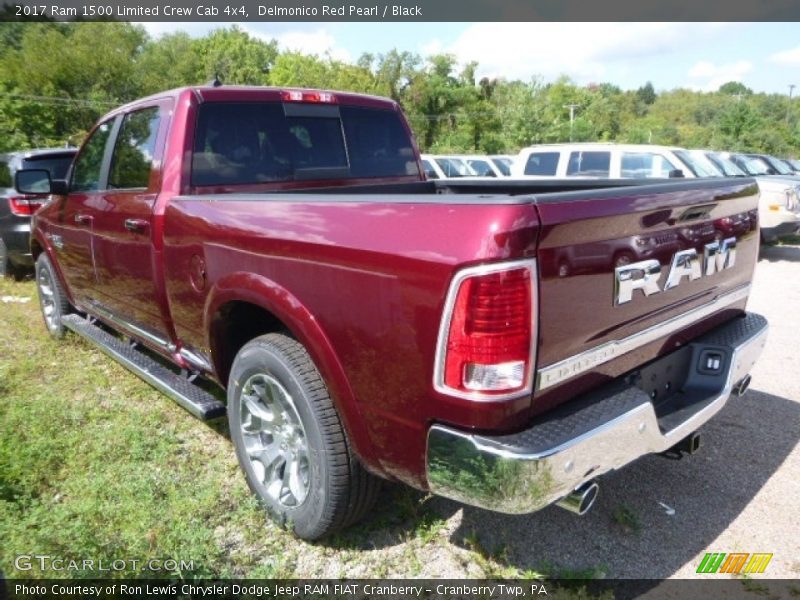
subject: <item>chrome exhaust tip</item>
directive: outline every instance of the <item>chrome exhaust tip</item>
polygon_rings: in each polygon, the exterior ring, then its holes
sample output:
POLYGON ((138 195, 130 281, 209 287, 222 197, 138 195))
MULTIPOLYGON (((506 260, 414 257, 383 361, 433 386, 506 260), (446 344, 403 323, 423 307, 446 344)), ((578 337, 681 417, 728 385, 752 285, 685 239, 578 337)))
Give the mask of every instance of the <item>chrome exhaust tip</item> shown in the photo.
POLYGON ((751 376, 747 375, 738 383, 734 387, 734 393, 739 397, 743 396, 749 387, 751 382, 751 376))
POLYGON ((571 493, 555 503, 558 506, 580 516, 583 515, 591 509, 595 501, 599 491, 599 486, 595 481, 590 481, 583 484, 577 488, 571 493))

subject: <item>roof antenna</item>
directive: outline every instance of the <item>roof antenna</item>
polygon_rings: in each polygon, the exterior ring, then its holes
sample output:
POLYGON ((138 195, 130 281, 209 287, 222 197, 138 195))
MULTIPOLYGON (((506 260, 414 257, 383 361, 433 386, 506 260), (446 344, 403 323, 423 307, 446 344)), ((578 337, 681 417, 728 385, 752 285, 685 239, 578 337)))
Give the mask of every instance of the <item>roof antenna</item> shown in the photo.
POLYGON ((218 87, 222 86, 222 83, 217 73, 215 73, 214 78, 210 81, 208 85, 212 87, 218 87))

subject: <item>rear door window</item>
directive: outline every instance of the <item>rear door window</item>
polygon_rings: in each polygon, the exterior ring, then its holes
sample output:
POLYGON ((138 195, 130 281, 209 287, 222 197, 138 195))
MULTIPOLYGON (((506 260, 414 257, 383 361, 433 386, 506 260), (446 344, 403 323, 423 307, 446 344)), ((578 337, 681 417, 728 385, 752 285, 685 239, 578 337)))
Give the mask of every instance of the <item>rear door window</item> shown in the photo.
POLYGON ((566 176, 609 177, 610 173, 610 152, 602 151, 575 151, 570 153, 566 176))
POLYGON ((125 116, 118 134, 114 151, 108 185, 113 189, 148 189, 160 122, 158 106, 129 113, 125 116))
POLYGON ((652 177, 654 155, 651 153, 641 153, 623 152, 621 158, 621 178, 647 178, 652 177))
POLYGON ((621 159, 621 177, 626 178, 668 178, 671 171, 679 169, 672 162, 662 155, 649 152, 623 152, 621 159))
POLYGON ((536 152, 530 154, 526 162, 524 175, 552 176, 556 176, 560 153, 558 152, 536 152))
POLYGON ((420 174, 410 139, 396 112, 355 107, 297 105, 290 111, 279 102, 247 103, 208 102, 201 105, 196 129, 192 163, 192 184, 197 185, 251 184, 308 179, 407 176, 420 174))

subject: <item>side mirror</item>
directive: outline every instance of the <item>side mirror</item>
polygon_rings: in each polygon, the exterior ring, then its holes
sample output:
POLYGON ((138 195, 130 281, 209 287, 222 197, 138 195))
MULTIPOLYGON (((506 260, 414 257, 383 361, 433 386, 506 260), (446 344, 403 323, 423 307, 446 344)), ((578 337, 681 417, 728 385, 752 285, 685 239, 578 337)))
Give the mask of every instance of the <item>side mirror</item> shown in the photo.
POLYGON ((673 169, 669 171, 668 176, 670 178, 683 178, 685 177, 684 172, 680 169, 673 169))
POLYGON ((16 172, 15 179, 15 189, 22 194, 38 194, 42 195, 51 194, 63 195, 67 193, 67 185, 65 180, 51 180, 49 171, 42 169, 23 169, 16 172))

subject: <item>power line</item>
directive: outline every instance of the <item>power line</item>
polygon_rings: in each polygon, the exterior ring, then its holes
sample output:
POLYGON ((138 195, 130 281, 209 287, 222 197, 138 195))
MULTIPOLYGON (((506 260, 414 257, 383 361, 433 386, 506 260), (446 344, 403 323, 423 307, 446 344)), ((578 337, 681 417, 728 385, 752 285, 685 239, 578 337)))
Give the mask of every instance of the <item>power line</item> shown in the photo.
POLYGON ((70 104, 95 105, 111 106, 113 107, 122 104, 122 102, 117 102, 75 98, 65 97, 45 96, 18 94, 0 93, 0 97, 21 100, 30 101, 45 104, 72 105, 70 104))

